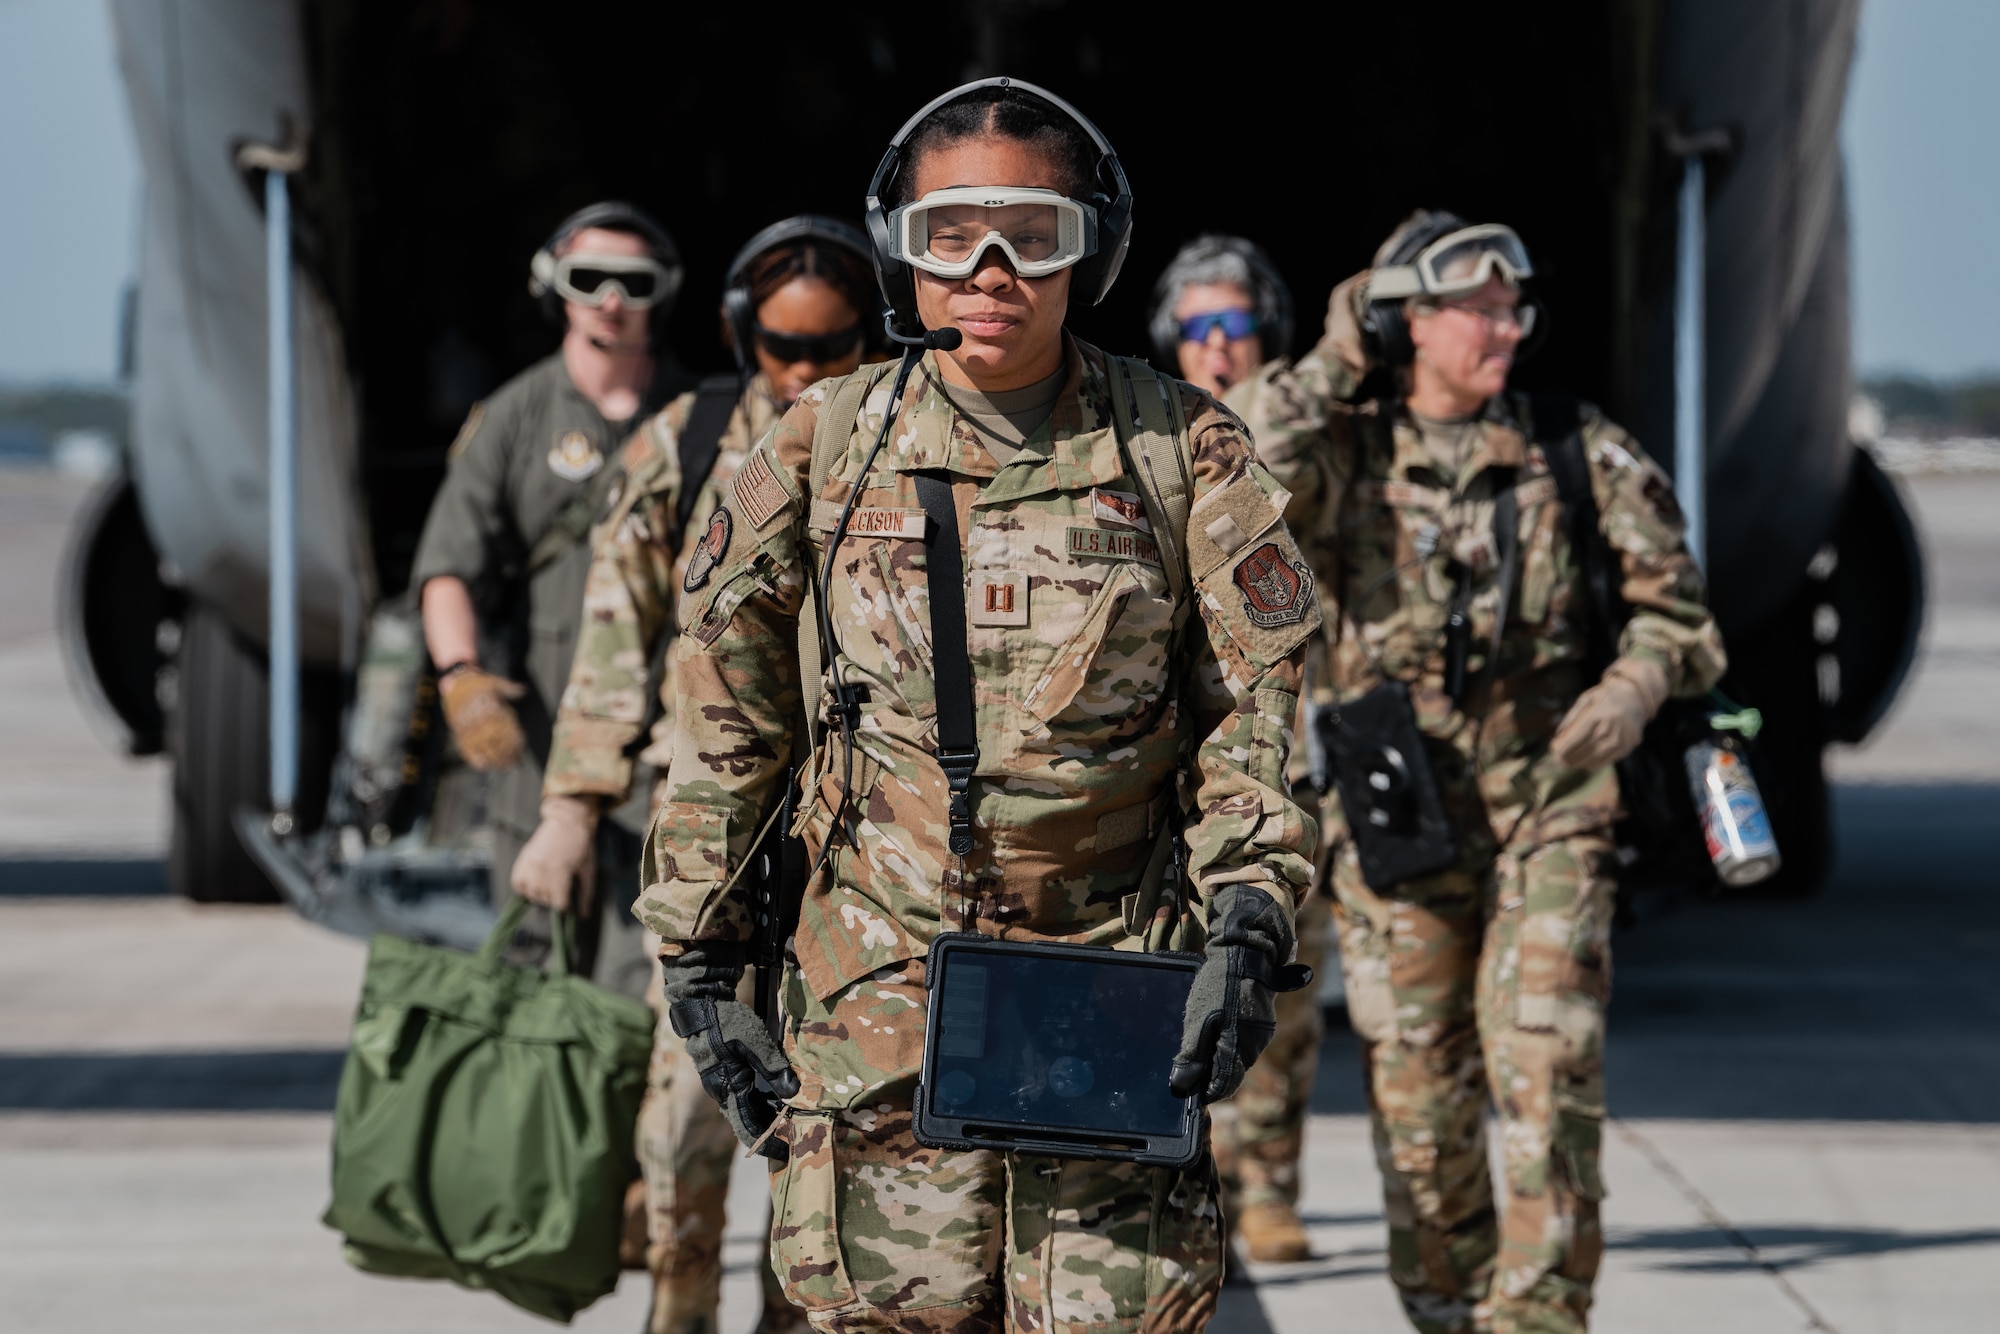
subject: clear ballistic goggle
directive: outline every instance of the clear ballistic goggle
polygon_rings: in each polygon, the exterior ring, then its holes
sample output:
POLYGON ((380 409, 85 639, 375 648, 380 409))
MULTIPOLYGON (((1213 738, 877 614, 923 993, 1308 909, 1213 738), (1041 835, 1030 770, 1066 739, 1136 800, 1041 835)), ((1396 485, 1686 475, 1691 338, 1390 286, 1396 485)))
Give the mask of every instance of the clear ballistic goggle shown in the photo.
POLYGON ((1454 231, 1425 247, 1410 264, 1376 268, 1371 275, 1365 297, 1369 301, 1432 297, 1443 298, 1466 295, 1481 289, 1496 273, 1515 286, 1534 275, 1526 249, 1515 232, 1503 224, 1485 224, 1454 231))
POLYGON ((890 213, 892 256, 939 277, 961 279, 977 271, 988 249, 998 246, 1021 278, 1041 277, 1078 263, 1096 250, 1096 220, 1094 210, 1058 192, 1039 188, 974 186, 938 189, 890 213))
POLYGON ((614 290, 628 308, 644 309, 673 297, 678 275, 650 257, 572 252, 554 260, 552 264, 537 264, 537 276, 564 299, 592 307, 601 306, 614 290), (539 271, 547 269, 546 277, 539 271))

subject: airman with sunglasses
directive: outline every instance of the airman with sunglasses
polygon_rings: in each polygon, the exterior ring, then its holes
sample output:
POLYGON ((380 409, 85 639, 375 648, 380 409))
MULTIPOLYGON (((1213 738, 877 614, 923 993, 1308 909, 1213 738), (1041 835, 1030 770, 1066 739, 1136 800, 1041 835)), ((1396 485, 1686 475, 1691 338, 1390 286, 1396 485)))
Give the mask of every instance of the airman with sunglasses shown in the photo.
MULTIPOLYGON (((702 588, 714 559, 710 537, 723 496, 748 452, 810 384, 857 369, 880 315, 865 239, 857 228, 833 219, 807 215, 778 222, 750 239, 728 270, 723 307, 724 340, 737 356, 738 374, 712 378, 647 421, 625 449, 628 477, 610 498, 594 533, 577 652, 557 718, 538 828, 515 864, 514 887, 526 897, 561 907, 589 879, 593 835, 603 814, 648 786, 642 771, 666 774, 675 730, 671 641, 683 587, 702 588)), ((683 1047, 663 1023, 638 1129, 650 1211, 648 1262, 656 1280, 649 1334, 706 1334, 716 1328, 725 1201, 738 1143, 720 1110, 706 1095, 683 1047)), ((766 1264, 760 1334, 804 1328, 804 1315, 786 1302, 766 1264)))
MULTIPOLYGON (((1235 1095, 1213 1107, 1211 1142, 1223 1190, 1228 1231, 1253 1261, 1296 1262, 1311 1258, 1311 1243, 1298 1215, 1304 1135, 1323 1029, 1317 987, 1279 995, 1276 1004, 1276 1034, 1235 1095)), ((1293 332, 1293 304, 1289 287, 1260 247, 1240 236, 1204 235, 1182 247, 1154 284, 1149 330, 1158 359, 1229 405, 1260 378, 1285 369, 1293 332)), ((1296 924, 1298 962, 1318 972, 1323 967, 1330 940, 1330 894, 1324 873, 1331 849, 1322 838, 1312 889, 1300 902, 1296 924)), ((1303 804, 1315 803, 1303 747, 1294 753, 1291 777, 1303 804)), ((1317 637, 1307 652, 1306 690, 1322 683, 1327 671, 1314 661, 1324 642, 1317 637)))
POLYGON ((1361 1037, 1389 1228, 1389 1270, 1412 1324, 1425 1334, 1571 1334, 1585 1329, 1601 1252, 1603 1049, 1620 788, 1615 767, 1668 697, 1700 695, 1723 673, 1725 658, 1667 479, 1628 435, 1587 403, 1508 391, 1509 374, 1541 317, 1527 251, 1512 229, 1421 211, 1392 233, 1368 270, 1335 288, 1322 341, 1295 366, 1260 377, 1239 404, 1267 467, 1293 495, 1286 512, 1320 576, 1329 696, 1321 730, 1335 770, 1366 741, 1340 718, 1388 695, 1413 713, 1418 755, 1398 771, 1429 770, 1451 835, 1401 876, 1359 855, 1392 807, 1347 810, 1329 794, 1320 822, 1340 847, 1330 872, 1351 1023, 1361 1037), (1630 612, 1607 668, 1591 660, 1586 550, 1604 550, 1630 612), (1496 1209, 1484 1124, 1490 1099, 1500 1123, 1505 1194, 1496 1209), (1596 532, 1561 499, 1587 489, 1597 511, 1596 532))
MULTIPOLYGON (((463 760, 492 776, 487 805, 494 830, 495 897, 506 896, 515 855, 534 827, 555 709, 568 675, 589 555, 582 538, 616 471, 617 445, 682 382, 678 368, 654 350, 654 337, 680 284, 681 263, 673 242, 654 220, 628 204, 606 201, 581 210, 560 224, 531 262, 530 292, 564 333, 559 348, 474 407, 448 454, 448 469, 421 536, 412 573, 447 724, 463 760)), ((599 972, 616 967, 634 995, 646 985, 642 936, 623 929, 623 912, 583 931, 586 955, 601 954, 599 972)), ((592 849, 610 865, 636 866, 636 835, 608 830, 592 849)))

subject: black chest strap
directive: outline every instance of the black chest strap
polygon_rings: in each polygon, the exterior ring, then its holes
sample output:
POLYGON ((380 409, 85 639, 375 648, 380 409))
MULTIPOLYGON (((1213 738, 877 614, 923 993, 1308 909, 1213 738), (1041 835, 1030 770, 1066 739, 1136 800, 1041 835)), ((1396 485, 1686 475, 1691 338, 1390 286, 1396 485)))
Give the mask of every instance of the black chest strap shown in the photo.
POLYGON ((1569 544, 1585 585, 1589 631, 1587 667, 1594 677, 1617 656, 1617 639, 1631 611, 1620 593, 1617 563, 1605 538, 1582 438, 1580 406, 1574 399, 1539 394, 1532 402, 1536 442, 1542 447, 1567 522, 1569 544))
POLYGON ((680 490, 676 505, 677 531, 685 531, 697 500, 719 456, 721 440, 737 405, 746 392, 743 383, 733 374, 705 378, 698 386, 689 417, 677 437, 677 452, 680 475, 680 490))
POLYGON ((978 761, 977 730, 967 638, 963 545, 949 473, 928 471, 913 474, 919 501, 928 518, 925 543, 937 728, 937 758, 947 780, 949 795, 949 847, 954 856, 965 857, 973 851, 969 784, 978 761))

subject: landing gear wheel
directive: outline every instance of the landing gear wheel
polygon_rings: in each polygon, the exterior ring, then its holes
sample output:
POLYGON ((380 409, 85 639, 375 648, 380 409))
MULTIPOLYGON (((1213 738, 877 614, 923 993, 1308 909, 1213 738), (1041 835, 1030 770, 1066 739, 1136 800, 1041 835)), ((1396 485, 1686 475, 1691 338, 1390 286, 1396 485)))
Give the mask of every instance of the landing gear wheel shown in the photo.
MULTIPOLYGON (((262 654, 239 639, 220 612, 191 600, 182 623, 175 704, 169 720, 169 745, 174 761, 168 876, 174 891, 196 902, 270 903, 279 901, 277 890, 241 846, 232 821, 238 808, 269 809, 269 672, 262 654)), ((324 810, 330 762, 338 732, 338 680, 327 673, 307 672, 301 681, 299 831, 317 827, 324 810)))
POLYGON ((265 807, 268 802, 268 677, 262 658, 240 642, 221 614, 195 601, 184 618, 177 676, 177 701, 171 717, 171 749, 174 757, 172 826, 168 865, 169 882, 177 892, 194 902, 278 902, 278 893, 240 845, 231 820, 238 806, 265 807))

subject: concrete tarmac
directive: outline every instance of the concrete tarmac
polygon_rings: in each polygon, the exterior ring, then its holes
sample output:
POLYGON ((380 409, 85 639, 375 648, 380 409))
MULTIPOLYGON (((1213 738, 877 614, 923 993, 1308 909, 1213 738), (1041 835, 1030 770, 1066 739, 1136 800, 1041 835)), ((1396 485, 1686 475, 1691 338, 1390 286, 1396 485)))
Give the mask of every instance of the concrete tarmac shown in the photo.
MULTIPOLYGON (((1620 937, 1612 1018, 1606 1260, 1595 1328, 1644 1334, 1816 1330, 1855 1334, 1995 1328, 2000 1315, 2000 814, 2000 525, 2000 477, 1972 475, 1909 481, 1934 564, 1926 650, 1896 711, 1869 745, 1833 756, 1840 855, 1832 885, 1813 902, 1706 899, 1651 912, 1620 937)), ((546 1327, 489 1295, 353 1272, 324 1226, 331 1103, 366 948, 272 908, 192 907, 165 894, 165 769, 116 757, 70 697, 54 647, 51 587, 63 529, 81 491, 45 474, 0 473, 0 817, 0 1329, 30 1331, 477 1331, 546 1327)), ((1374 1334, 1407 1329, 1384 1274, 1383 1226, 1353 1038, 1336 1025, 1321 1057, 1302 1204, 1318 1254, 1300 1266, 1252 1266, 1253 1284, 1228 1289, 1216 1331, 1374 1334)), ((763 1171, 748 1162, 732 1190, 723 1331, 741 1334, 754 1322, 763 1171)), ((644 1319, 644 1276, 629 1274, 617 1293, 577 1319, 578 1330, 635 1331, 644 1319)))

